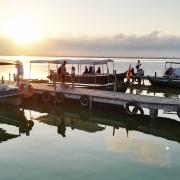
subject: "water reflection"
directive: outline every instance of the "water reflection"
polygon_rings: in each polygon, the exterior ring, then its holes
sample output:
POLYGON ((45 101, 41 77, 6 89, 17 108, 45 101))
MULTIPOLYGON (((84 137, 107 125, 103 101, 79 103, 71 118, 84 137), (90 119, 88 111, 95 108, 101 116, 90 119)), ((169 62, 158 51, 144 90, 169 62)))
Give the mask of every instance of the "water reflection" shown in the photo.
MULTIPOLYGON (((170 118, 158 117, 155 119, 151 119, 146 115, 142 116, 138 114, 134 116, 128 116, 123 110, 103 109, 103 112, 101 109, 95 108, 96 110, 90 112, 75 105, 68 104, 68 105, 54 107, 53 105, 46 105, 34 103, 30 104, 27 104, 23 106, 26 110, 35 111, 41 113, 35 119, 41 122, 52 126, 56 126, 58 134, 65 138, 67 135, 67 126, 72 131, 76 129, 90 133, 94 133, 105 130, 107 126, 108 127, 112 127, 112 136, 115 136, 118 131, 122 128, 126 131, 127 138, 132 131, 137 131, 143 133, 152 135, 180 143, 180 122, 177 121, 170 118)), ((12 138, 18 137, 22 134, 30 135, 30 131, 31 131, 34 124, 33 120, 27 120, 27 119, 22 108, 8 108, 4 106, 0 108, 0 124, 5 124, 13 126, 18 127, 19 133, 17 134, 10 134, 1 128, 0 130, 1 136, 1 142, 12 138)))
POLYGON ((130 116, 125 113, 123 109, 122 110, 104 109, 103 110, 96 108, 93 109, 97 109, 91 112, 87 110, 81 108, 75 105, 68 104, 62 107, 44 106, 39 106, 33 105, 29 106, 29 109, 38 111, 46 114, 36 118, 38 120, 49 125, 56 126, 58 134, 60 134, 64 137, 66 137, 66 129, 68 126, 72 130, 76 129, 87 132, 92 133, 105 130, 106 127, 108 126, 112 127, 112 136, 116 135, 120 128, 124 128, 128 137, 131 131, 136 131, 164 138, 165 139, 173 141, 180 143, 180 122, 170 118, 160 117, 155 118, 157 119, 152 119, 146 115, 142 116, 138 114, 134 116, 130 116))
POLYGON ((169 166, 171 161, 171 155, 170 151, 166 150, 161 144, 154 142, 141 139, 129 139, 127 144, 127 140, 125 139, 113 138, 111 137, 107 139, 106 142, 109 148, 114 152, 124 154, 131 154, 137 158, 137 161, 147 164, 157 165, 163 167, 169 166))
POLYGON ((20 108, 4 106, 0 106, 0 125, 4 124, 7 125, 13 126, 18 128, 18 134, 16 134, 8 133, 5 129, 1 128, 0 129, 0 142, 9 140, 10 139, 18 137, 22 134, 26 134, 28 137, 30 134, 30 132, 34 124, 35 123, 31 120, 27 120, 27 119, 24 113, 24 110, 20 108))
POLYGON ((171 88, 164 88, 158 87, 151 85, 150 86, 147 82, 144 84, 139 85, 137 84, 132 84, 127 86, 126 94, 127 93, 136 94, 140 94, 154 96, 168 97, 179 98, 180 96, 180 90, 176 88, 177 89, 171 88))
POLYGON ((72 111, 67 111, 67 109, 60 107, 55 108, 57 109, 52 109, 47 113, 49 114, 37 118, 39 121, 50 125, 57 126, 57 132, 63 136, 61 137, 66 137, 66 127, 70 127, 72 131, 73 130, 76 129, 84 131, 91 133, 98 132, 96 131, 101 131, 105 129, 104 127, 99 126, 99 124, 90 120, 89 111, 87 111, 83 110, 74 112, 72 111))

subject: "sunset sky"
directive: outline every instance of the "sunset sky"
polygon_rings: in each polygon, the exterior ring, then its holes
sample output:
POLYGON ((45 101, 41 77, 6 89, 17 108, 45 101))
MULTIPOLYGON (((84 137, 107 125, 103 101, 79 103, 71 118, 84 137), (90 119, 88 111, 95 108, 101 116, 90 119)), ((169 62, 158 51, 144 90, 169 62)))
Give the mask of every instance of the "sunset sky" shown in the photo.
POLYGON ((148 56, 152 57, 158 56, 162 57, 171 56, 180 56, 180 25, 179 21, 180 13, 180 0, 0 0, 0 55, 34 55, 69 56, 148 56))

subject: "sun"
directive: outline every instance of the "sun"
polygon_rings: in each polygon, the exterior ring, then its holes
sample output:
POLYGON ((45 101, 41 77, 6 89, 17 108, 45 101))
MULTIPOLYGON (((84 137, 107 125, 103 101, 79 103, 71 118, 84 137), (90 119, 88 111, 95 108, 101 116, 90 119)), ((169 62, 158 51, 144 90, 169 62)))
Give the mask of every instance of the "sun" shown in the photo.
POLYGON ((38 27, 38 23, 37 23, 30 17, 20 16, 22 17, 16 17, 12 19, 9 19, 5 21, 3 30, 5 35, 10 38, 14 40, 16 43, 23 44, 31 43, 32 42, 37 41, 39 40, 41 36, 40 31, 40 27, 38 27))

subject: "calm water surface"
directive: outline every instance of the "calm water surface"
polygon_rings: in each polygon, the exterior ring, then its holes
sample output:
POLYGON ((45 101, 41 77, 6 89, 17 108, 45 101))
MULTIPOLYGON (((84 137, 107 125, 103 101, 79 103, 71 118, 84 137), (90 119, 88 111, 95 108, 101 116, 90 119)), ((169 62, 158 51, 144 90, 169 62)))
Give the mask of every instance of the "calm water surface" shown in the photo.
MULTIPOLYGON (((150 119, 146 116, 137 115, 132 117, 128 116, 119 108, 115 108, 103 107, 103 109, 98 106, 91 113, 84 109, 82 109, 77 105, 67 104, 62 107, 38 103, 31 104, 27 102, 22 108, 16 108, 4 106, 0 106, 0 180, 25 180, 35 179, 50 180, 99 179, 126 179, 146 179, 150 180, 155 179, 172 179, 174 180, 179 179, 180 174, 179 170, 180 164, 180 121, 175 113, 159 111, 159 118, 154 120, 150 119)), ((155 71, 161 74, 164 69, 164 60, 143 60, 142 65, 146 74, 153 75, 155 71)), ((116 61, 115 66, 119 73, 127 69, 130 63, 135 67, 136 59, 126 60, 121 59, 116 61)), ((34 77, 40 70, 41 78, 46 77, 47 69, 38 65, 33 70, 34 77)), ((10 67, 1 68, 1 73, 8 73, 10 67)), ((147 94, 147 90, 140 93, 147 94)), ((161 91, 158 95, 165 95, 161 91)), ((10 71, 14 72, 14 66, 10 71)), ((147 109, 144 114, 148 114, 147 109)))
POLYGON ((79 108, 74 108, 78 106, 57 107, 37 105, 34 106, 27 104, 24 109, 18 108, 1 107, 0 112, 0 168, 0 179, 4 180, 34 179, 88 179, 175 179, 179 179, 180 155, 180 123, 175 115, 171 115, 175 118, 158 118, 155 120, 151 120, 146 116, 129 117, 119 110, 111 111, 107 109, 102 110, 98 109, 90 113, 86 110, 79 108))

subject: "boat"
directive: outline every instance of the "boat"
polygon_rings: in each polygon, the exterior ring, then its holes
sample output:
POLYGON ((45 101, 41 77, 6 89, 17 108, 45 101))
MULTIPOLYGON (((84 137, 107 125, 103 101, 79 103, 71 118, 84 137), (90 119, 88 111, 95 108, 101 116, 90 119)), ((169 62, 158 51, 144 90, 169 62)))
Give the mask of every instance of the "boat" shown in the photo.
POLYGON ((6 104, 16 106, 20 106, 21 102, 21 97, 19 91, 17 87, 12 87, 8 85, 4 84, 0 84, 0 104, 6 104))
MULTIPOLYGON (((21 103, 21 98, 20 93, 18 89, 18 87, 14 87, 7 84, 2 84, 4 83, 3 81, 1 85, 0 83, 0 104, 6 104, 15 106, 19 106, 21 103)), ((0 62, 0 65, 15 65, 14 63, 4 62, 0 62)))
MULTIPOLYGON (((83 84, 95 84, 99 85, 113 83, 114 83, 115 80, 117 83, 124 82, 124 78, 126 77, 126 72, 122 73, 116 74, 114 70, 114 60, 110 59, 99 60, 91 59, 83 59, 79 60, 73 59, 62 59, 58 60, 48 60, 50 61, 44 60, 36 60, 30 61, 30 64, 35 63, 47 63, 48 65, 48 73, 49 71, 48 79, 51 81, 55 80, 54 79, 54 77, 56 77, 56 81, 60 81, 60 79, 61 79, 59 75, 56 74, 60 64, 61 65, 65 60, 67 65, 76 66, 76 68, 77 68, 75 72, 74 83, 83 84), (94 69, 98 69, 101 65, 102 69, 102 73, 95 73, 95 71, 90 73, 85 73, 81 72, 83 66, 84 67, 88 65, 89 65, 94 69), (109 66, 110 62, 112 64, 113 70, 114 73, 112 74, 109 73, 109 66), (49 69, 51 64, 55 64, 56 66, 56 70, 49 69), (106 67, 106 71, 105 69, 106 67)), ((71 77, 70 73, 67 73, 66 76, 66 82, 69 83, 71 82, 71 77)))
MULTIPOLYGON (((77 87, 92 89, 102 90, 109 91, 113 91, 115 90, 114 83, 109 83, 107 84, 97 84, 99 85, 95 84, 83 84, 85 85, 81 84, 80 86, 77 87)), ((123 83, 116 83, 116 92, 125 92, 127 91, 127 87, 128 87, 126 82, 121 82, 123 83)))
POLYGON ((156 74, 155 72, 155 76, 148 76, 148 79, 152 85, 157 86, 164 87, 168 87, 172 88, 177 87, 175 88, 180 88, 180 68, 175 67, 173 66, 180 65, 180 62, 171 62, 167 61, 165 64, 165 68, 164 75, 162 76, 156 76, 156 74))

